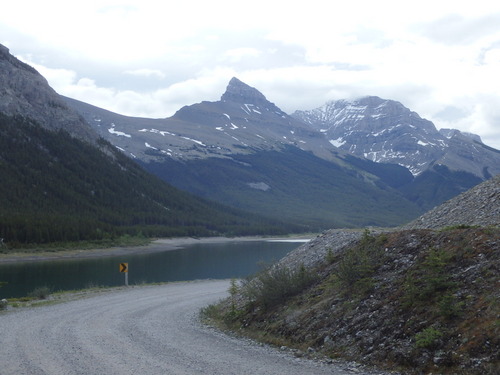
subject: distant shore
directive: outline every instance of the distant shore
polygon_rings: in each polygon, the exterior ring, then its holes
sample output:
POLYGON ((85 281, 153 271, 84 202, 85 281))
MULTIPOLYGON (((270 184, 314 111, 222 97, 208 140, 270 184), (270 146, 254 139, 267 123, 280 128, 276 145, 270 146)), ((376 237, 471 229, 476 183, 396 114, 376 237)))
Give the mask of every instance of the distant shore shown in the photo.
POLYGON ((15 252, 4 254, 0 254, 0 264, 11 263, 41 261, 65 259, 93 258, 131 254, 148 253, 176 250, 193 244, 220 243, 250 241, 306 242, 313 236, 281 237, 256 237, 211 237, 195 238, 191 237, 175 238, 165 238, 154 240, 148 245, 141 246, 119 247, 103 248, 99 249, 47 251, 15 252))

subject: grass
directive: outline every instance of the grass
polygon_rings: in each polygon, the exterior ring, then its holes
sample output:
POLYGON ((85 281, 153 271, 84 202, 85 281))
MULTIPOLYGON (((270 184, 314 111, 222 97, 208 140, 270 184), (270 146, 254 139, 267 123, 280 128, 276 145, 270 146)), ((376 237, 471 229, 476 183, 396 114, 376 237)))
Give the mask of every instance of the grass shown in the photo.
MULTIPOLYGON (((8 306, 16 308, 36 307, 61 303, 63 303, 84 298, 90 297, 97 294, 121 290, 131 289, 135 287, 154 286, 178 283, 179 282, 155 282, 151 283, 144 283, 126 286, 104 286, 96 285, 91 283, 86 287, 82 289, 68 290, 63 290, 51 292, 43 298, 41 298, 44 293, 40 293, 40 290, 45 292, 49 289, 45 287, 36 288, 26 296, 7 299, 8 306)), ((185 281, 180 281, 180 283, 187 282, 185 281)))
POLYGON ((97 249, 113 247, 120 247, 143 246, 150 244, 152 239, 141 236, 136 236, 125 235, 111 239, 111 238, 99 240, 71 242, 57 242, 45 244, 23 244, 22 247, 11 247, 6 244, 0 248, 0 254, 21 253, 53 252, 57 252, 71 250, 82 250, 97 249))

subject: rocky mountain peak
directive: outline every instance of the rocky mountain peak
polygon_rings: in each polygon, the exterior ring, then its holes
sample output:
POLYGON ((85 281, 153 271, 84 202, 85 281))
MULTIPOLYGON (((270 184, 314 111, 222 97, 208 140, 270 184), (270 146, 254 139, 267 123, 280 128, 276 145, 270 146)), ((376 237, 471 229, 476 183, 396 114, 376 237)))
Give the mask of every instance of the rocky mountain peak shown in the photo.
POLYGON ((221 97, 221 101, 227 101, 245 104, 251 103, 252 104, 267 104, 269 103, 265 96, 261 92, 254 88, 244 83, 234 76, 230 81, 225 92, 221 97))
POLYGON ((448 129, 444 128, 439 130, 440 134, 449 139, 453 137, 460 136, 462 136, 473 140, 478 142, 483 143, 481 138, 479 135, 467 132, 462 132, 456 129, 448 129))
POLYGON ((49 85, 46 79, 42 76, 32 67, 11 55, 7 47, 0 45, 0 112, 10 116, 19 115, 32 120, 50 130, 56 130, 63 129, 73 136, 92 143, 97 142, 98 136, 76 111, 68 107, 64 101, 49 85))
MULTIPOLYGON (((37 75, 39 75, 38 71, 29 65, 19 60, 10 54, 10 50, 5 46, 0 44, 0 66, 4 67, 8 65, 13 66, 17 68, 31 73, 37 75)), ((46 80, 43 77, 42 79, 46 80)))
POLYGON ((438 130, 432 122, 422 118, 399 102, 380 98, 375 96, 368 96, 353 100, 343 100, 331 101, 320 107, 309 111, 297 111, 291 115, 323 133, 329 142, 340 149, 375 162, 399 164, 409 169, 416 177, 435 165, 444 165, 454 171, 466 171, 482 179, 489 175, 496 175, 500 170, 497 166, 499 162, 498 153, 481 146, 481 141, 479 137, 452 129, 438 130))

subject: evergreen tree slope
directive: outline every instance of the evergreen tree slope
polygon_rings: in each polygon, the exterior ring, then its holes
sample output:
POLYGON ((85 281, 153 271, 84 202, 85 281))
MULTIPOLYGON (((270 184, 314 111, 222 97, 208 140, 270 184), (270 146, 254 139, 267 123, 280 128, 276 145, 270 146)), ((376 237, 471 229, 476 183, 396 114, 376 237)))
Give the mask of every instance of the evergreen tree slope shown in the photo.
POLYGON ((149 236, 181 236, 250 234, 263 233, 282 233, 297 230, 297 227, 287 227, 280 223, 254 216, 191 196, 148 174, 135 163, 108 145, 99 149, 90 144, 72 137, 64 131, 51 131, 21 117, 12 117, 0 114, 0 174, 2 181, 0 188, 0 238, 13 245, 25 243, 39 243, 101 239, 124 234, 143 234, 149 236))
POLYGON ((394 226, 410 221, 421 213, 418 207, 404 198, 397 190, 391 187, 389 183, 395 184, 396 176, 404 182, 405 176, 399 176, 404 169, 398 166, 380 165, 367 161, 378 169, 377 174, 390 173, 392 177, 386 184, 382 179, 372 183, 367 181, 358 171, 347 169, 292 146, 284 146, 280 151, 272 150, 249 154, 234 155, 230 158, 209 158, 180 162, 172 160, 161 163, 143 163, 144 168, 168 182, 179 188, 215 201, 223 201, 227 204, 248 211, 279 219, 285 217, 291 222, 308 225, 317 231, 335 227, 382 226, 394 226))

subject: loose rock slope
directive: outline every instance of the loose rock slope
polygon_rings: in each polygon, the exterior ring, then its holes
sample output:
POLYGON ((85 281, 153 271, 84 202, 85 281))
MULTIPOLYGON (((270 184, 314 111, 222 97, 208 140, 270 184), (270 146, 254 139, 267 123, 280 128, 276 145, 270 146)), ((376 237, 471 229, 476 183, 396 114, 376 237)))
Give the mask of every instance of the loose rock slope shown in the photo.
POLYGON ((404 229, 435 229, 447 226, 460 225, 483 226, 500 226, 500 174, 450 200, 433 209, 407 225, 403 226, 404 229))

